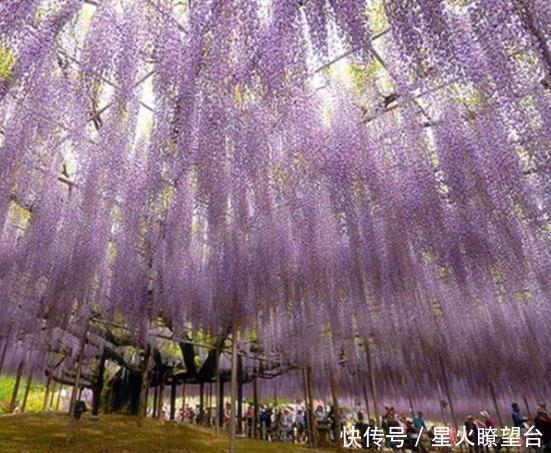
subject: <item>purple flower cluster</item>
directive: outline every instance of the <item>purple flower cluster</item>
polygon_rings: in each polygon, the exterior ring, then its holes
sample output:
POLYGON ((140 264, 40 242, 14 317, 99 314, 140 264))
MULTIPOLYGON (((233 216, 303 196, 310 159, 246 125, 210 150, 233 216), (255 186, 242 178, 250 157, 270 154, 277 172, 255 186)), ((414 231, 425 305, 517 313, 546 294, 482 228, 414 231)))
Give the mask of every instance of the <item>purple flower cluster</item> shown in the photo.
MULTIPOLYGON (((284 354, 287 360, 313 366, 316 391, 328 392, 325 370, 335 368, 344 393, 354 391, 367 370, 363 342, 368 341, 381 394, 391 399, 407 392, 421 398, 441 382, 439 362, 445 360, 454 391, 485 395, 489 378, 505 393, 521 388, 530 396, 549 374, 550 326, 551 76, 549 10, 544 0, 387 1, 383 12, 390 31, 372 41, 366 2, 357 0, 199 1, 175 8, 170 0, 7 1, 0 4, 0 323, 0 360, 14 370, 23 356, 39 371, 65 350, 67 368, 72 366, 81 333, 92 313, 145 333, 151 323, 160 319, 176 333, 186 326, 216 334, 236 322, 244 337, 253 336, 261 349, 284 354), (337 47, 360 50, 349 62, 357 67, 377 63, 377 74, 355 80, 353 89, 330 71, 319 72, 328 87, 316 91, 311 76, 317 66, 333 59, 337 47), (384 93, 374 78, 384 73, 395 93, 384 93), (362 99, 377 103, 361 109, 362 99)), ((86 353, 99 354, 91 344, 86 353)))

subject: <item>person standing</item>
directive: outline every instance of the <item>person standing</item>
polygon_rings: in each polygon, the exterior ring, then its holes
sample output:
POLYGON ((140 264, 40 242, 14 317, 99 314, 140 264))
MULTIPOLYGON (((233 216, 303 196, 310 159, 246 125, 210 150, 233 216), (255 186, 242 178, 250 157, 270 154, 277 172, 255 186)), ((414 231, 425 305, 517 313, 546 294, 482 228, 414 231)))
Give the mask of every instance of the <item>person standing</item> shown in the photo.
POLYGON ((260 414, 261 437, 264 440, 268 440, 268 436, 270 431, 271 419, 271 415, 270 411, 268 407, 263 407, 260 414))
POLYGON ((425 452, 426 450, 423 441, 425 435, 428 435, 428 430, 425 423, 424 416, 423 412, 419 411, 413 421, 413 427, 418 437, 414 437, 417 444, 418 445, 417 450, 421 452, 425 452))
POLYGON ((483 427, 487 429, 490 428, 495 428, 495 425, 488 412, 486 411, 481 411, 480 414, 482 418, 483 427))
POLYGON ((338 442, 338 439, 335 439, 336 428, 338 423, 340 422, 338 414, 336 414, 333 406, 329 406, 329 413, 328 411, 327 417, 330 423, 330 432, 331 438, 333 442, 338 442))
POLYGON ((281 408, 277 408, 273 410, 275 410, 274 417, 272 425, 273 425, 273 432, 272 439, 279 440, 281 440, 282 432, 282 415, 281 408))
POLYGON ((525 420, 523 416, 521 415, 520 410, 519 404, 515 402, 511 404, 512 410, 512 416, 513 426, 516 427, 523 429, 525 420))
POLYGON ((537 409, 537 414, 534 420, 534 425, 537 430, 541 433, 541 441, 542 451, 546 453, 551 451, 551 418, 546 409, 544 405, 540 405, 537 409))
POLYGON ((518 428, 520 431, 521 441, 524 446, 525 444, 525 440, 524 436, 526 432, 529 428, 528 418, 521 415, 519 404, 514 401, 511 406, 512 410, 512 415, 513 427, 518 428))
POLYGON ((413 422, 413 425, 417 432, 426 432, 427 430, 426 424, 424 419, 424 415, 423 412, 419 411, 413 422))
POLYGON ((327 415, 322 406, 320 405, 319 404, 314 412, 314 416, 315 420, 319 425, 320 421, 322 423, 326 421, 327 415))
POLYGON ((357 420, 354 427, 356 429, 361 440, 360 441, 362 448, 368 448, 368 430, 369 426, 364 420, 364 416, 362 412, 358 410, 357 415, 357 420))
POLYGON ((250 439, 251 438, 253 437, 254 425, 255 422, 254 417, 254 408, 253 406, 249 404, 247 410, 246 414, 247 428, 247 435, 250 439))
POLYGON ((202 421, 202 414, 200 405, 196 405, 194 412, 194 420, 196 424, 200 424, 202 421))
MULTIPOLYGON (((495 429, 495 425, 488 412, 484 410, 480 412, 482 419, 480 423, 480 427, 488 432, 489 429, 495 429)), ((482 445, 479 449, 483 452, 489 453, 490 451, 490 447, 488 446, 482 445)))
POLYGON ((468 415, 465 421, 464 426, 466 437, 469 442, 469 452, 472 453, 472 452, 477 453, 479 452, 478 437, 478 426, 474 419, 472 415, 468 415))
POLYGON ((230 403, 226 403, 224 413, 224 425, 227 427, 229 427, 231 422, 232 412, 232 407, 230 403))
POLYGON ((388 436, 393 431, 392 428, 394 428, 396 433, 396 428, 400 428, 401 426, 400 422, 396 418, 394 412, 388 412, 386 420, 387 422, 387 426, 388 432, 385 437, 386 437, 386 446, 390 448, 394 451, 398 450, 399 446, 399 441, 388 436))
POLYGON ((304 440, 303 439, 305 432, 306 422, 305 415, 302 408, 300 406, 296 412, 294 424, 296 431, 296 442, 300 443, 304 440))
POLYGON ((291 414, 288 408, 284 408, 281 417, 281 440, 285 442, 293 442, 293 422, 291 414))

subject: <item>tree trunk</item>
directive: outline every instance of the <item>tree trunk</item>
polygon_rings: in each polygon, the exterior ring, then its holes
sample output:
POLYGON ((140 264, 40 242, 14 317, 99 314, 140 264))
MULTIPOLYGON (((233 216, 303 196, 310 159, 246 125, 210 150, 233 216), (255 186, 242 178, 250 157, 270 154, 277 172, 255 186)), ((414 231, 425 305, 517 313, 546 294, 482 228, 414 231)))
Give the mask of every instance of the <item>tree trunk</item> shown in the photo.
POLYGON ((219 378, 218 395, 217 402, 218 408, 218 412, 219 426, 223 426, 224 422, 224 382, 220 379, 219 378))
POLYGON ((159 386, 155 386, 154 389, 153 408, 152 413, 152 417, 156 419, 157 415, 158 403, 157 405, 158 400, 159 390, 159 386))
POLYGON ((76 373, 75 379, 70 401, 69 410, 69 419, 67 428, 66 439, 66 443, 69 443, 71 440, 74 424, 76 420, 75 409, 75 403, 76 397, 80 384, 80 379, 82 367, 82 362, 86 341, 87 329, 86 329, 81 340, 80 348, 78 356, 77 368, 76 373))
POLYGON ((212 426, 212 416, 211 418, 212 412, 212 408, 213 390, 213 386, 211 382, 209 384, 208 402, 207 409, 207 417, 208 423, 207 421, 208 426, 212 426))
POLYGON ((52 379, 51 378, 51 372, 48 373, 48 374, 46 386, 45 395, 43 402, 42 411, 46 411, 49 407, 48 404, 50 397, 50 388, 52 379))
POLYGON ((369 402, 366 384, 365 385, 365 381, 362 380, 362 385, 365 402, 366 412, 368 422, 370 418, 371 418, 369 406, 369 402))
POLYGON ((368 371, 368 376, 370 389, 373 408, 373 416, 377 424, 379 423, 379 416, 376 390, 375 381, 374 369, 372 363, 371 356, 367 339, 364 339, 364 346, 366 355, 366 359, 368 371))
POLYGON ((204 420, 204 384, 202 381, 200 384, 199 407, 199 423, 203 424, 204 420))
POLYGON ((157 419, 162 420, 163 418, 163 412, 164 396, 165 376, 166 378, 164 371, 161 371, 160 376, 159 390, 157 404, 158 405, 157 412, 157 419))
POLYGON ((305 368, 301 370, 302 379, 303 383, 304 401, 305 412, 304 416, 307 430, 307 435, 309 444, 312 445, 312 432, 309 417, 309 399, 307 381, 306 372, 305 368))
POLYGON ((12 394, 9 405, 9 409, 8 412, 12 414, 14 410, 16 405, 18 391, 19 389, 21 377, 24 366, 24 362, 25 361, 21 360, 18 367, 17 371, 16 378, 12 394))
MULTIPOLYGON (((50 400, 48 405, 48 409, 51 410, 55 409, 54 406, 54 400, 56 393, 56 388, 57 384, 54 380, 53 382, 53 386, 50 392, 50 400)), ((58 393, 61 388, 61 383, 59 386, 58 393)))
POLYGON ((143 418, 147 416, 148 395, 150 375, 150 367, 151 347, 149 344, 146 346, 145 353, 144 362, 142 368, 140 388, 139 411, 139 416, 143 418))
POLYGON ((32 371, 33 373, 32 369, 27 379, 25 391, 23 401, 21 407, 21 413, 24 413, 25 411, 26 406, 31 386, 32 380, 32 371))
POLYGON ((341 429, 340 416, 340 410, 338 400, 338 389, 334 371, 332 368, 330 371, 330 385, 331 389, 333 410, 335 422, 334 431, 334 438, 336 443, 338 443, 340 438, 341 429))
POLYGON ((139 415, 140 411, 140 401, 142 386, 142 377, 141 372, 121 368, 109 382, 108 387, 108 398, 105 407, 106 413, 119 413, 127 415, 139 415))
POLYGON ((186 403, 186 383, 184 382, 182 386, 182 410, 184 411, 184 415, 185 415, 186 403))
POLYGON ((243 376, 242 360, 240 356, 238 356, 238 364, 237 368, 238 374, 237 397, 237 432, 241 435, 243 432, 243 406, 242 408, 243 400, 243 376))
MULTIPOLYGON (((79 354, 78 354, 76 375, 70 401, 69 409, 70 419, 70 424, 72 423, 74 416, 74 411, 73 411, 76 398, 80 383, 80 378, 82 366, 82 361, 87 334, 88 326, 87 326, 80 340, 79 354)), ((70 433, 69 431, 67 439, 69 439, 70 433)))
POLYGON ((142 406, 140 407, 140 411, 144 414, 143 417, 146 417, 148 412, 149 400, 149 396, 150 388, 148 384, 145 389, 145 393, 144 397, 140 399, 142 406))
POLYGON ((216 352, 215 384, 216 398, 216 403, 214 415, 215 419, 215 433, 218 437, 222 418, 221 413, 223 417, 223 403, 220 402, 223 400, 223 386, 221 389, 221 384, 219 368, 220 355, 220 351, 218 349, 216 352))
POLYGON ((237 406, 237 402, 238 370, 237 347, 237 330, 235 321, 234 320, 232 330, 232 356, 231 379, 231 409, 230 432, 230 444, 229 453, 235 453, 236 439, 237 406))
POLYGON ((63 388, 63 386, 60 382, 60 384, 57 395, 56 406, 55 410, 58 411, 60 406, 61 393, 63 388))
POLYGON ((97 377, 92 389, 93 390, 92 405, 92 416, 96 416, 99 414, 99 410, 101 395, 103 389, 104 383, 104 379, 105 365, 106 357, 105 352, 103 352, 98 365, 97 373, 97 377))
POLYGON ((2 353, 0 356, 0 376, 1 376, 6 355, 8 346, 8 340, 6 336, 6 338, 3 346, 2 353))
POLYGON ((306 411, 307 409, 307 421, 309 429, 309 441, 311 446, 314 447, 317 445, 317 434, 314 421, 314 403, 312 394, 311 377, 311 368, 307 367, 305 371, 306 386, 306 390, 308 401, 306 411))
POLYGON ((177 382, 173 375, 171 385, 170 407, 170 420, 174 421, 175 419, 176 407, 176 402, 177 382))
POLYGON ((258 392, 258 388, 257 377, 255 377, 253 381, 253 405, 254 409, 253 414, 254 419, 253 420, 253 432, 252 434, 255 439, 258 437, 258 429, 259 411, 258 392))

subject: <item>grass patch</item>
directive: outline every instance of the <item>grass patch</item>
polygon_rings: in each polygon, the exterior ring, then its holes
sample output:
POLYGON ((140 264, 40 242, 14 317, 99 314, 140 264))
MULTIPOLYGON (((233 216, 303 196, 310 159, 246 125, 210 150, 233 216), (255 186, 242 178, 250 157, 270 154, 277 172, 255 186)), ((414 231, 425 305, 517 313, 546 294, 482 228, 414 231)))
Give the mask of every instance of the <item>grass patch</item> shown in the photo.
MULTIPOLYGON (((39 383, 35 384, 31 383, 31 388, 28 397, 25 412, 38 412, 42 410, 43 403, 45 395, 45 383, 39 383)), ((11 398, 15 382, 15 378, 11 376, 0 376, 0 414, 4 413, 8 406, 11 398)), ((21 404, 23 400, 26 384, 26 378, 22 378, 20 384, 18 391, 17 400, 21 404)))
MULTIPOLYGON (((29 453, 54 452, 95 452, 99 453, 154 452, 219 453, 228 451, 228 438, 226 434, 214 437, 210 431, 191 426, 160 422, 147 418, 139 426, 137 417, 113 415, 101 415, 99 422, 90 421, 87 415, 75 425, 73 440, 67 445, 66 438, 67 416, 59 413, 40 413, 9 416, 0 416, 0 451, 5 452, 29 453)), ((299 446, 243 439, 237 439, 237 451, 244 453, 260 452, 265 453, 283 453, 290 452, 302 453, 322 451, 299 446)))

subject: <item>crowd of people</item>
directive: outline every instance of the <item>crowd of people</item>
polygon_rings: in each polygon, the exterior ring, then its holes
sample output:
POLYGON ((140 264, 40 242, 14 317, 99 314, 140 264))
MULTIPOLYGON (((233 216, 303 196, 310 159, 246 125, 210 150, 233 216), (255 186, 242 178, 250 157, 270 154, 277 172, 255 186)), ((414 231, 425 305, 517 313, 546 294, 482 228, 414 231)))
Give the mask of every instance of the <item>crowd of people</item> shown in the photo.
MULTIPOLYGON (((302 443, 307 443, 307 421, 306 410, 302 402, 298 401, 293 404, 283 405, 275 407, 271 405, 259 405, 255 424, 255 410, 252 404, 247 405, 246 410, 241 419, 242 425, 237 427, 238 431, 249 437, 257 437, 263 440, 302 443)), ((194 407, 186 405, 177 412, 176 421, 180 422, 214 426, 216 422, 216 408, 207 408, 203 412, 198 404, 194 407)), ((220 423, 222 427, 229 428, 231 419, 231 405, 227 402, 220 423)), ((163 411, 163 418, 168 420, 168 406, 163 411)))
MULTIPOLYGON (((433 446, 441 450, 449 451, 462 445, 469 453, 488 453, 492 451, 499 452, 505 449, 510 452, 509 447, 515 447, 516 451, 542 453, 551 452, 551 417, 544 402, 538 405, 534 418, 522 415, 518 402, 511 404, 511 422, 498 429, 494 420, 488 411, 482 410, 477 417, 467 415, 462 426, 457 429, 450 425, 442 426, 431 425, 429 429, 422 412, 412 413, 397 413, 393 407, 386 407, 379 427, 373 418, 366 423, 362 412, 358 412, 353 426, 359 441, 355 444, 364 448, 378 448, 385 446, 394 450, 408 450, 414 452, 422 452, 431 451, 433 446), (403 433, 403 439, 391 435, 393 430, 403 433), (382 441, 377 443, 374 434, 380 431, 382 441)), ((341 426, 346 432, 346 425, 341 426)))
MULTIPOLYGON (((540 403, 533 418, 522 414, 518 403, 512 403, 510 422, 504 421, 504 426, 498 429, 494 419, 485 409, 475 416, 469 414, 456 430, 452 422, 447 425, 428 423, 422 411, 414 413, 412 409, 400 413, 391 406, 386 406, 383 414, 379 420, 365 417, 358 403, 351 409, 339 409, 337 413, 332 406, 317 404, 311 418, 303 401, 281 405, 259 405, 257 414, 252 404, 245 405, 245 410, 236 429, 246 437, 255 437, 267 441, 276 441, 292 443, 310 443, 310 433, 318 438, 324 435, 329 443, 347 445, 347 433, 355 433, 356 441, 348 444, 358 448, 367 448, 378 449, 384 447, 394 450, 404 450, 421 453, 431 451, 436 445, 439 450, 450 451, 462 444, 462 449, 474 453, 498 452, 513 445, 504 437, 516 432, 519 437, 517 451, 540 453, 551 452, 551 418, 544 402, 540 403), (528 442, 526 436, 537 435, 539 442, 528 442), (313 424, 313 430, 308 429, 309 419, 313 424)), ((216 408, 211 408, 201 411, 200 406, 191 407, 186 405, 177 414, 177 422, 192 423, 214 426, 216 422, 216 408)), ((228 429, 231 419, 231 405, 227 403, 219 425, 228 429)), ((169 412, 165 409, 165 416, 169 412)))

